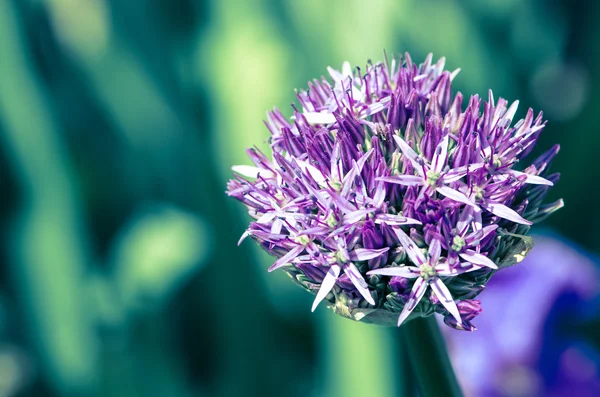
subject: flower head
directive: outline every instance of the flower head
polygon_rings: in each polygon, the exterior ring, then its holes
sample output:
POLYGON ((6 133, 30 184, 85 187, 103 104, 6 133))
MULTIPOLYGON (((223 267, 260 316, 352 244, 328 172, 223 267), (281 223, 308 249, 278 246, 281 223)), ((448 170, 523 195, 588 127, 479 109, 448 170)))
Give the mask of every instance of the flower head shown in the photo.
POLYGON ((562 202, 541 204, 548 189, 559 179, 557 174, 548 174, 549 164, 558 151, 557 145, 521 171, 513 169, 531 150, 546 123, 530 109, 525 117, 512 125, 518 104, 499 99, 496 104, 491 91, 487 102, 473 95, 464 111, 462 93, 452 94, 451 83, 457 73, 444 71, 444 58, 433 65, 431 55, 420 65, 414 64, 407 53, 403 60, 368 65, 365 71, 345 63, 341 71, 329 68, 330 79, 315 80, 297 94, 300 107, 293 106, 293 116, 288 120, 278 109, 269 113, 266 124, 271 133, 271 159, 257 149, 247 150, 254 166, 233 166, 236 177, 229 182, 227 193, 245 204, 254 220, 241 238, 250 236, 277 259, 269 270, 283 269, 305 289, 316 295, 313 310, 323 301, 338 314, 357 320, 381 324, 399 324, 414 315, 426 316, 437 312, 445 316, 445 323, 456 329, 473 330, 472 320, 482 309, 474 299, 495 271, 521 261, 531 247, 531 239, 525 236, 532 222, 541 220, 562 206, 562 202))

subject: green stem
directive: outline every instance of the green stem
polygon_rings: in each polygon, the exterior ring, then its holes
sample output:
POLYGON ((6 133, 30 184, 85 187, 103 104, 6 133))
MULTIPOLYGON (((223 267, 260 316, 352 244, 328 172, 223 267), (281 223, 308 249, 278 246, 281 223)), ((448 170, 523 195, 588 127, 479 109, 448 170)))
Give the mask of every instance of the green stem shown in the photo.
POLYGON ((446 348, 445 342, 434 317, 433 316, 426 318, 418 318, 403 325, 401 331, 404 337, 409 355, 410 362, 412 367, 422 396, 431 397, 441 396, 446 397, 458 397, 463 395, 453 370, 446 348))
POLYGON ((410 360, 410 355, 407 346, 406 339, 402 330, 399 332, 394 328, 390 328, 394 335, 395 347, 394 354, 395 358, 394 363, 394 369, 396 373, 401 375, 396 377, 396 395, 400 397, 414 397, 418 396, 418 390, 413 367, 412 366, 410 360))

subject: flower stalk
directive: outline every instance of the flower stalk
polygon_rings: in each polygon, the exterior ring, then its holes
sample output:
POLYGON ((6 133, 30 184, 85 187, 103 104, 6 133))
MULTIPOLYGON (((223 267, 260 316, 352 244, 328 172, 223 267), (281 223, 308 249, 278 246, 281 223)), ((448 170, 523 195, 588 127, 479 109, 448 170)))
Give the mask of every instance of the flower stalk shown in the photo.
POLYGON ((448 355, 445 342, 435 318, 431 316, 426 318, 418 318, 408 322, 400 329, 407 350, 410 363, 419 389, 422 396, 435 397, 459 397, 463 396, 448 355))

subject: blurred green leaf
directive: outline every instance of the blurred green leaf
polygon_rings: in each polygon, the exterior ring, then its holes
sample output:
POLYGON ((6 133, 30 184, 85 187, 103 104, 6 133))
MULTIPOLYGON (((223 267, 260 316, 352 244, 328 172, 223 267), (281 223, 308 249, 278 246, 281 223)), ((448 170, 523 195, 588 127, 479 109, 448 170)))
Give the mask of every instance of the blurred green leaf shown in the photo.
POLYGON ((140 307, 161 307, 181 285, 199 269, 209 254, 212 246, 212 235, 208 232, 207 227, 199 218, 188 212, 183 211, 171 205, 154 204, 138 211, 126 224, 115 240, 113 250, 114 282, 125 309, 134 309, 140 307))

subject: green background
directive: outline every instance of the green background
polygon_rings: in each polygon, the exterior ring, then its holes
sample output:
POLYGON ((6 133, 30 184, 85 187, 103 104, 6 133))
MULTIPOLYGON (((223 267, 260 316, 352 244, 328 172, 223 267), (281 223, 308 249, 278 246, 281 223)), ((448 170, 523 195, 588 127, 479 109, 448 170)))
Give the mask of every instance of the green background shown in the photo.
POLYGON ((529 107, 544 111, 549 122, 536 148, 538 154, 558 141, 562 149, 553 166, 563 177, 548 199, 565 198, 566 207, 544 224, 594 252, 599 238, 599 134, 600 3, 595 1, 478 0, 458 1, 258 0, 236 1, 150 0, 0 0, 0 14, 0 228, 0 396, 257 396, 387 396, 401 389, 397 376, 406 369, 396 330, 355 324, 322 309, 310 314, 311 296, 293 285, 283 273, 266 273, 271 260, 249 241, 235 246, 248 221, 241 204, 223 194, 231 165, 248 163, 243 149, 252 146, 267 147, 268 132, 261 121, 274 105, 289 115, 295 89, 346 60, 357 66, 408 50, 417 63, 432 51, 435 58, 446 56, 448 69, 462 68, 454 86, 466 95, 494 90, 495 95, 522 101, 518 117, 529 107))

